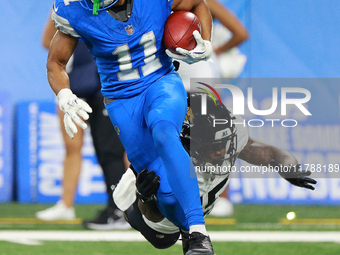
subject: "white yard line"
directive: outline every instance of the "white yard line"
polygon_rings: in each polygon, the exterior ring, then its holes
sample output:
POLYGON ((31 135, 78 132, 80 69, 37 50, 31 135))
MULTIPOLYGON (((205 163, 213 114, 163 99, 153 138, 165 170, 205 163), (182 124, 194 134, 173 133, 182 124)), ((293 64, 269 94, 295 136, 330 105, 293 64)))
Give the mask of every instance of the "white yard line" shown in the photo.
POLYGON ((2 240, 4 241, 26 245, 36 246, 37 245, 43 245, 43 242, 38 240, 32 239, 25 239, 20 238, 16 239, 12 239, 2 240))
POLYGON ((0 231, 0 240, 17 239, 28 239, 44 241, 94 241, 92 242, 101 241, 124 241, 128 242, 135 241, 145 241, 144 237, 138 232, 132 231, 79 231, 47 231, 35 230, 31 231, 21 230, 15 230, 13 231, 0 231))
MULTIPOLYGON (((100 241, 114 241, 137 242, 146 241, 140 233, 133 231, 108 231, 110 232, 102 231, 42 231, 36 230, 32 231, 20 230, 9 231, 5 230, 6 231, 0 231, 0 241, 6 241, 32 245, 38 245, 40 241, 89 241, 93 242, 100 241)), ((340 238, 340 231, 307 232, 305 231, 210 231, 209 234, 213 242, 339 242, 340 238)))
POLYGON ((338 231, 309 232, 303 231, 231 231, 219 232, 213 231, 215 232, 209 232, 212 241, 217 241, 244 242, 339 242, 340 238, 340 232, 338 231))

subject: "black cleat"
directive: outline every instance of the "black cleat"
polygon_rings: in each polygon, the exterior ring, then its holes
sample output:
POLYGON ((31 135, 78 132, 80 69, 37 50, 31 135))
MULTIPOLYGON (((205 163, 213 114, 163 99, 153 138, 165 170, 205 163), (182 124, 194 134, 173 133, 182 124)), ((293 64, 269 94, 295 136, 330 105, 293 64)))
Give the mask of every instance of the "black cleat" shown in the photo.
MULTIPOLYGON (((186 251, 185 255, 213 255, 215 254, 212 246, 211 241, 209 236, 206 236, 201 233, 197 232, 194 232, 189 235, 188 246, 187 253, 186 251)), ((185 247, 183 242, 183 252, 185 247)))

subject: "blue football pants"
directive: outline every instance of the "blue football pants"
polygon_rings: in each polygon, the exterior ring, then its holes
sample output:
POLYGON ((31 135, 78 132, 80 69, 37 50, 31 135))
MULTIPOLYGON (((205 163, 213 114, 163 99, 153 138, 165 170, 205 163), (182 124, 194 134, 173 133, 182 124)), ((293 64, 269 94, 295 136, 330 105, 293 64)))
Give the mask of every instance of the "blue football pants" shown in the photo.
POLYGON ((157 194, 158 202, 158 206, 163 215, 180 228, 187 231, 191 225, 200 224, 204 224, 203 211, 201 205, 198 185, 194 168, 189 156, 183 147, 180 140, 180 133, 187 109, 186 92, 179 76, 176 72, 171 72, 152 84, 142 93, 134 97, 126 99, 118 99, 106 105, 109 115, 117 133, 125 148, 130 162, 138 173, 147 168, 156 172, 160 177, 160 186, 157 194))

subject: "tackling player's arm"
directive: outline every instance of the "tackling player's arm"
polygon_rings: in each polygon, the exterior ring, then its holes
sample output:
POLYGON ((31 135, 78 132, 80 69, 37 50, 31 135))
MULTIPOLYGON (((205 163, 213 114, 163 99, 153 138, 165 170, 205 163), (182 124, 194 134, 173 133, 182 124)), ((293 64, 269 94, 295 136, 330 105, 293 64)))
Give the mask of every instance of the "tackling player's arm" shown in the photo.
MULTIPOLYGON (((160 176, 156 175, 154 171, 150 171, 146 168, 136 176, 136 194, 138 201, 138 206, 142 214, 149 220, 153 222, 157 222, 161 221, 164 217, 158 208, 156 200, 157 200, 156 195, 158 189, 160 185, 160 176)), ((130 167, 132 170, 133 168, 131 165, 130 167)))
POLYGON ((162 214, 159 210, 157 204, 155 200, 152 200, 148 202, 142 202, 140 198, 138 198, 138 207, 142 214, 149 220, 156 223, 159 222, 164 219, 164 216, 162 214))
POLYGON ((249 137, 247 144, 239 154, 237 157, 251 164, 256 165, 263 165, 268 166, 271 160, 275 161, 279 164, 285 165, 285 166, 298 164, 297 160, 292 154, 285 150, 276 147, 251 138, 249 137))
POLYGON ((310 171, 299 170, 301 166, 293 155, 287 151, 264 143, 260 141, 257 141, 249 137, 247 144, 241 152, 239 153, 238 158, 242 159, 251 164, 258 165, 269 166, 276 169, 280 175, 280 176, 293 185, 300 187, 309 189, 313 190, 315 189, 311 184, 316 184, 317 182, 313 179, 306 176, 312 175, 310 171))

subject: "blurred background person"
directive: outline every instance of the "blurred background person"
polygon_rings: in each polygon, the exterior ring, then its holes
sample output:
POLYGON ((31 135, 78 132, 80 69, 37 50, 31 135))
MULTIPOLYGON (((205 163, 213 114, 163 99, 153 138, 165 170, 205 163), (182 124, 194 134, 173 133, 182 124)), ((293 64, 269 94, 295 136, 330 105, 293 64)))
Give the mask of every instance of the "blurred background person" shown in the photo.
MULTIPOLYGON (((207 0, 211 14, 214 20, 212 44, 214 48, 214 53, 212 57, 214 63, 203 61, 190 65, 180 60, 180 64, 178 72, 182 79, 185 87, 187 91, 194 91, 196 90, 190 87, 190 78, 235 78, 239 76, 245 65, 247 58, 236 48, 248 38, 248 33, 246 29, 236 16, 226 7, 216 0, 207 0)), ((220 197, 210 215, 220 217, 231 216, 233 213, 233 205, 227 198, 227 191, 224 191, 220 197)))
MULTIPOLYGON (((125 229, 130 228, 128 223, 124 220, 122 212, 116 206, 112 198, 112 185, 115 185, 120 179, 126 168, 125 161, 125 151, 113 127, 103 103, 103 97, 100 90, 101 86, 99 77, 95 63, 84 42, 79 42, 74 54, 68 63, 66 69, 70 79, 70 86, 73 92, 80 98, 84 99, 91 107, 93 111, 90 115, 89 124, 94 147, 98 161, 103 171, 108 197, 108 202, 106 208, 98 213, 98 217, 91 220, 84 220, 82 226, 86 228, 99 230, 118 229, 125 229)), ((60 220, 71 220, 76 218, 75 210, 73 206, 75 194, 79 177, 81 171, 82 159, 81 151, 84 137, 84 130, 78 127, 78 132, 72 140, 66 133, 63 122, 64 114, 59 108, 58 110, 60 124, 66 151, 64 162, 62 189, 62 195, 60 200, 52 207, 36 213, 37 218, 45 221, 60 220)), ((51 41, 57 30, 49 17, 43 33, 43 46, 48 50, 51 41)))
POLYGON ((246 40, 248 39, 248 33, 246 29, 237 17, 226 7, 216 0, 207 0, 211 14, 214 20, 213 26, 212 41, 214 52, 212 58, 213 62, 207 62, 203 61, 190 65, 180 60, 180 66, 178 71, 182 79, 187 91, 190 91, 190 78, 236 78, 242 72, 246 62, 247 57, 239 51, 237 47, 246 40))

